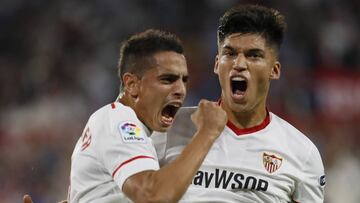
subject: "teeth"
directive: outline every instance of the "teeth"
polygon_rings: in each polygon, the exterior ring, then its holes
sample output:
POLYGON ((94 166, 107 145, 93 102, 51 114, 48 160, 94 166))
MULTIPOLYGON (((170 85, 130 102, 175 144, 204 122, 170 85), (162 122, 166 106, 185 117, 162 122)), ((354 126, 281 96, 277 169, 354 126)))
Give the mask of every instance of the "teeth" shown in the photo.
POLYGON ((244 81, 245 79, 241 77, 234 77, 230 79, 233 81, 244 81))
POLYGON ((175 103, 169 105, 172 105, 170 106, 179 107, 177 108, 181 107, 181 104, 175 103))
POLYGON ((171 123, 173 120, 173 118, 171 117, 167 118, 169 117, 162 116, 163 121, 170 123, 169 122, 171 123))

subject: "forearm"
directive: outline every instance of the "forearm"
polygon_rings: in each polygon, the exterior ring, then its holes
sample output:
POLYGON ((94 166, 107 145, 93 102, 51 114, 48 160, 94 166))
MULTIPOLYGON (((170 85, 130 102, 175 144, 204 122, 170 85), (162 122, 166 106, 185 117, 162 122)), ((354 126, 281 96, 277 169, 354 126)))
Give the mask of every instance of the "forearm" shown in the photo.
POLYGON ((192 141, 187 145, 179 156, 174 160, 170 164, 166 165, 154 174, 158 183, 158 189, 162 193, 172 194, 173 200, 175 201, 179 200, 186 190, 191 183, 194 176, 198 170, 212 145, 215 140, 210 139, 208 135, 202 135, 202 132, 197 132, 194 137, 192 141))
POLYGON ((143 179, 136 189, 132 186, 127 188, 133 188, 133 191, 123 191, 135 202, 178 202, 190 184, 195 174, 199 168, 211 147, 215 139, 205 133, 207 132, 198 131, 191 142, 187 145, 179 156, 174 160, 157 171, 150 172, 146 172, 142 174, 143 179))

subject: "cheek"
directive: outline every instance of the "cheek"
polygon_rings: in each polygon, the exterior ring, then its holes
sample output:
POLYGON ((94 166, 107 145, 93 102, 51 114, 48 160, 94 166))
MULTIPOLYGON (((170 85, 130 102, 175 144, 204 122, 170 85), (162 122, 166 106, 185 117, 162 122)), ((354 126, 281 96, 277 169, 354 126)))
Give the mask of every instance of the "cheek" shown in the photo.
MULTIPOLYGON (((157 91, 154 91, 152 85, 146 85, 148 86, 143 86, 140 93, 139 98, 140 101, 141 99, 141 102, 147 105, 147 106, 144 107, 146 107, 150 105, 153 104, 157 97, 155 97, 157 96, 153 93, 157 91)), ((147 111, 149 110, 148 108, 147 111)))
POLYGON ((266 75, 264 72, 257 74, 255 80, 252 82, 256 83, 253 85, 257 86, 257 90, 261 93, 265 92, 266 91, 267 91, 269 84, 269 76, 266 72, 266 75))
POLYGON ((143 97, 143 99, 148 100, 147 103, 148 103, 155 108, 159 108, 155 105, 161 104, 166 97, 167 97, 171 90, 171 89, 165 86, 159 85, 149 85, 144 88, 143 97))
POLYGON ((227 77, 225 73, 221 71, 220 72, 219 70, 218 75, 219 82, 223 89, 224 87, 225 89, 225 86, 227 82, 227 77))
POLYGON ((226 66, 219 66, 218 69, 218 73, 217 73, 219 80, 223 81, 225 82, 229 77, 229 71, 226 66))

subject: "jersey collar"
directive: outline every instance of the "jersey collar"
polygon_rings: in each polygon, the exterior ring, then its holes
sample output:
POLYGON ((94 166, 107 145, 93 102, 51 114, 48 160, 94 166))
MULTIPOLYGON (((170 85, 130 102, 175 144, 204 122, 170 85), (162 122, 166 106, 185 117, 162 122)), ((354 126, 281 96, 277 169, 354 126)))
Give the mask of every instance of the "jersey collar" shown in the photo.
MULTIPOLYGON (((266 108, 267 115, 266 116, 262 123, 261 123, 258 125, 253 127, 241 129, 237 127, 229 120, 228 121, 226 125, 238 136, 239 136, 256 132, 261 130, 265 128, 270 122, 270 115, 268 109, 266 108)), ((221 102, 221 97, 217 102, 219 106, 220 105, 222 101, 221 102)))
POLYGON ((256 132, 261 130, 265 128, 270 122, 270 115, 268 110, 267 109, 267 114, 264 120, 258 125, 253 127, 241 129, 237 127, 229 120, 228 119, 227 126, 238 136, 239 136, 256 132))

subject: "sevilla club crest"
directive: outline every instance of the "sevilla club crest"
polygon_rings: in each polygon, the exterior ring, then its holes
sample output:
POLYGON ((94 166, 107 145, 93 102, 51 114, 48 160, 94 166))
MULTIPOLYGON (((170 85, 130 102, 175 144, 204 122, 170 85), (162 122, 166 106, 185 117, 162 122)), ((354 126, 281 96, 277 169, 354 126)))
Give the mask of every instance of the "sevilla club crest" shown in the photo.
POLYGON ((279 169, 282 163, 283 158, 282 158, 279 156, 272 154, 263 152, 263 163, 266 170, 270 173, 272 173, 279 169))

